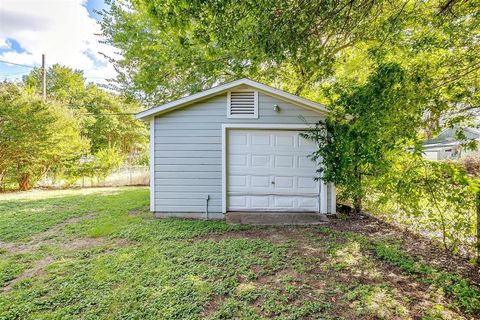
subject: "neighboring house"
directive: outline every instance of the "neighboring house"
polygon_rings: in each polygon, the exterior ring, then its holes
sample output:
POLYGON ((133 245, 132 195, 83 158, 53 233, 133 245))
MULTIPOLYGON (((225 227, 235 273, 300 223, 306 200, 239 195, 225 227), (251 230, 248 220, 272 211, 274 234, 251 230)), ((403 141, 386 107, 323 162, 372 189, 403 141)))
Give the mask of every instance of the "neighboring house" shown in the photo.
POLYGON ((440 133, 437 138, 425 141, 423 144, 424 150, 423 154, 424 158, 431 160, 444 160, 448 159, 455 160, 459 159, 469 154, 478 153, 478 146, 476 150, 466 150, 461 144, 474 139, 478 143, 480 140, 480 131, 472 128, 464 128, 460 129, 467 140, 463 141, 458 140, 456 133, 457 133, 458 128, 449 128, 440 133))
POLYGON ((241 79, 138 113, 136 118, 150 122, 150 210, 160 217, 169 216, 203 218, 224 218, 225 213, 235 211, 307 212, 334 213, 336 204, 335 189, 333 185, 314 180, 318 166, 308 156, 317 149, 315 144, 300 137, 299 133, 326 117, 328 110, 322 105, 248 79, 241 79))

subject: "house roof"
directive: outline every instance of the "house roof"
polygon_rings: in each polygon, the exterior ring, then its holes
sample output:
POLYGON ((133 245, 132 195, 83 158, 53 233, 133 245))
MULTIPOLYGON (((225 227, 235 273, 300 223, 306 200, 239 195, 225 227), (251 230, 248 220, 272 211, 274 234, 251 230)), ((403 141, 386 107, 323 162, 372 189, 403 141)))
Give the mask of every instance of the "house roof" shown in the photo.
POLYGON ((451 146, 461 144, 459 140, 456 135, 457 130, 461 130, 465 136, 467 140, 475 140, 480 139, 480 131, 476 129, 472 128, 450 128, 441 132, 436 138, 428 140, 423 143, 424 147, 429 148, 429 147, 446 146, 451 146))
POLYGON ((187 106, 199 101, 221 94, 234 88, 245 86, 253 88, 261 92, 278 97, 280 99, 302 107, 323 113, 327 113, 330 111, 323 105, 309 100, 266 85, 249 79, 244 78, 238 80, 214 87, 201 92, 190 95, 171 102, 142 111, 136 114, 136 119, 146 120, 153 116, 161 114, 180 108, 187 106))

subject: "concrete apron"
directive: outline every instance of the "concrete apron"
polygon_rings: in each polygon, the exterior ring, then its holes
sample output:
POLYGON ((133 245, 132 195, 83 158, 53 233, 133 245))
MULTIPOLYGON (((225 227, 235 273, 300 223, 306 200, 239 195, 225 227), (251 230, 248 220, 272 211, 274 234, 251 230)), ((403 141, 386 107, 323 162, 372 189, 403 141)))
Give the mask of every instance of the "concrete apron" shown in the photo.
POLYGON ((226 215, 226 221, 230 224, 240 224, 263 225, 309 225, 326 224, 329 220, 327 216, 322 214, 309 212, 228 212, 226 215))

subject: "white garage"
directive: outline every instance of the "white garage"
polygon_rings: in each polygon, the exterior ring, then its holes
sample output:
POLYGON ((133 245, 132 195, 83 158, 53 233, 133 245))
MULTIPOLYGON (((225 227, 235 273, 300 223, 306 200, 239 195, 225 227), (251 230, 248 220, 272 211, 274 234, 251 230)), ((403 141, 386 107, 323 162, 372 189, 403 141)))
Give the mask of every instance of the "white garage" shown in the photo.
POLYGON ((250 129, 233 129, 228 131, 227 179, 228 211, 306 211, 317 212, 321 209, 319 205, 320 183, 311 178, 316 175, 317 165, 308 157, 316 150, 314 142, 303 139, 300 135, 301 131, 296 130, 250 129))
POLYGON ((315 144, 300 137, 300 133, 324 119, 329 111, 320 104, 248 79, 240 79, 140 112, 136 117, 150 123, 150 210, 158 217, 178 217, 222 219, 229 213, 253 213, 267 212, 270 217, 272 212, 294 214, 302 212, 326 214, 335 212, 335 187, 318 177, 318 165, 309 157, 316 149, 315 144))

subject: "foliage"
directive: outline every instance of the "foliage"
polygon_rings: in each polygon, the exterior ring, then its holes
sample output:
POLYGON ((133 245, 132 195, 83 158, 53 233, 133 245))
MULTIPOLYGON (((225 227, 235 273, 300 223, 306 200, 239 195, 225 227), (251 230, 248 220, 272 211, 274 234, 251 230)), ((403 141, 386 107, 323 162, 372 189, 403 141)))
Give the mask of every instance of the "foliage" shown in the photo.
POLYGON ((148 1, 110 2, 110 9, 104 13, 103 30, 110 42, 122 51, 123 57, 117 64, 117 69, 124 72, 119 80, 124 89, 145 97, 147 101, 158 102, 177 97, 185 93, 198 91, 219 81, 226 81, 243 76, 250 76, 266 82, 279 83, 298 94, 312 85, 322 81, 332 73, 336 58, 342 50, 372 37, 371 33, 389 26, 389 20, 401 7, 387 2, 375 3, 367 1, 310 2, 302 3, 295 2, 249 1, 238 2, 225 0, 216 2, 148 1))
POLYGON ((95 154, 93 164, 97 176, 104 178, 113 170, 117 169, 123 164, 124 160, 123 156, 117 149, 113 148, 110 148, 101 150, 95 154))
POLYGON ((137 120, 133 117, 133 113, 140 110, 141 106, 132 102, 129 103, 113 94, 100 89, 96 86, 91 84, 85 87, 82 103, 86 114, 83 117, 84 124, 82 130, 85 136, 89 138, 91 142, 91 153, 95 153, 101 150, 105 150, 109 148, 117 148, 119 152, 126 156, 129 155, 136 156, 140 153, 145 151, 147 132, 145 124, 137 120))
POLYGON ((121 75, 118 79, 121 88, 149 103, 160 103, 219 83, 246 76, 271 84, 287 91, 326 102, 324 90, 339 82, 362 83, 375 69, 375 58, 369 53, 374 52, 383 55, 385 61, 398 64, 412 75, 414 71, 425 79, 424 87, 417 89, 417 96, 424 101, 425 113, 425 132, 428 138, 436 133, 447 121, 451 124, 464 120, 478 109, 478 95, 480 55, 478 39, 480 19, 478 0, 465 2, 449 1, 445 10, 442 1, 350 1, 346 0, 330 2, 314 1, 307 2, 258 0, 238 1, 225 0, 215 1, 119 1, 109 0, 110 7, 103 12, 102 28, 107 41, 121 51, 121 58, 113 60, 121 75))
POLYGON ((313 159, 322 162, 321 175, 325 181, 334 183, 344 190, 343 194, 347 199, 351 199, 357 213, 361 209, 361 203, 368 189, 363 183, 365 177, 374 178, 382 175, 389 171, 395 154, 404 152, 408 145, 417 139, 416 129, 420 125, 422 105, 413 100, 417 89, 421 84, 420 80, 413 81, 411 76, 407 75, 404 69, 397 64, 387 63, 380 63, 364 84, 360 85, 339 86, 335 88, 336 100, 332 103, 333 116, 324 121, 320 121, 315 128, 306 132, 302 135, 318 143, 318 149, 313 155, 313 159))
POLYGON ((134 119, 133 114, 142 107, 137 103, 101 89, 93 84, 85 84, 85 79, 82 72, 58 65, 53 65, 47 71, 47 103, 42 102, 38 95, 41 90, 41 71, 35 68, 25 79, 21 86, 5 83, 0 87, 0 123, 4 134, 0 139, 2 147, 0 151, 0 183, 17 181, 21 190, 32 188, 38 180, 46 176, 50 179, 59 180, 66 180, 68 186, 82 176, 105 178, 109 170, 117 169, 121 161, 136 162, 147 152, 147 130, 145 124, 134 119), (90 158, 94 159, 94 163, 88 163, 90 158))
MULTIPOLYGON (((81 108, 85 87, 85 78, 81 70, 73 70, 67 67, 62 66, 58 64, 54 64, 47 69, 46 82, 47 100, 63 101, 69 108, 76 109, 81 108)), ((23 81, 26 87, 33 92, 42 93, 42 72, 41 68, 34 68, 24 79, 23 81)))
MULTIPOLYGON (((49 100, 57 101, 73 112, 76 116, 83 136, 90 141, 90 153, 93 154, 101 150, 116 147, 124 155, 144 153, 147 135, 145 124, 135 120, 132 114, 141 109, 141 105, 132 100, 126 99, 111 92, 106 91, 93 84, 86 84, 83 72, 55 64, 47 69, 47 96, 49 100)), ((35 68, 24 80, 26 90, 41 93, 41 71, 35 68)))
POLYGON ((23 92, 16 85, 4 83, 0 88, 0 124, 2 133, 0 137, 0 173, 0 177, 10 174, 16 176, 20 190, 29 189, 45 172, 64 163, 76 161, 88 147, 88 142, 81 137, 76 123, 72 114, 55 103, 44 103, 39 98, 23 92))
POLYGON ((78 181, 79 177, 92 179, 96 178, 100 181, 105 179, 109 174, 122 166, 125 162, 125 155, 120 152, 116 147, 111 147, 109 148, 100 150, 96 153, 92 155, 83 157, 76 162, 69 166, 65 166, 63 167, 55 173, 55 178, 59 178, 65 180, 66 186, 70 186, 78 181))
POLYGON ((445 249, 454 252, 460 251, 465 254, 472 254, 475 244, 475 228, 476 216, 475 195, 478 189, 478 182, 470 178, 460 165, 450 162, 435 162, 412 156, 397 157, 392 169, 389 173, 376 180, 371 180, 368 207, 373 209, 375 213, 389 221, 393 221, 413 228, 417 232, 422 232, 433 235, 438 235, 445 249))

